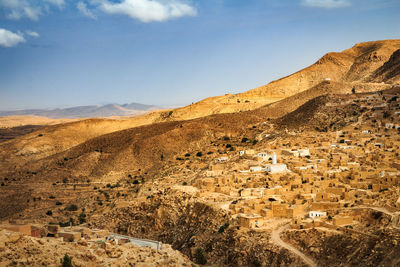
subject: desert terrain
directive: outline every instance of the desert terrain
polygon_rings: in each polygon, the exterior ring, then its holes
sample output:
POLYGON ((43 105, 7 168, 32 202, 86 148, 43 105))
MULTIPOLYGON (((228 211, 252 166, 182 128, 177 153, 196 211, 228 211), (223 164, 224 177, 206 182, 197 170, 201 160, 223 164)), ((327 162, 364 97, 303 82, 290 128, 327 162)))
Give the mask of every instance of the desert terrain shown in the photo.
POLYGON ((400 39, 358 43, 345 51, 327 53, 314 64, 291 75, 243 93, 211 97, 182 108, 154 111, 133 117, 76 119, 68 120, 33 117, 0 118, 0 266, 38 265, 55 266, 67 256, 74 266, 231 266, 396 266, 400 264, 400 197, 398 187, 400 183, 400 39))

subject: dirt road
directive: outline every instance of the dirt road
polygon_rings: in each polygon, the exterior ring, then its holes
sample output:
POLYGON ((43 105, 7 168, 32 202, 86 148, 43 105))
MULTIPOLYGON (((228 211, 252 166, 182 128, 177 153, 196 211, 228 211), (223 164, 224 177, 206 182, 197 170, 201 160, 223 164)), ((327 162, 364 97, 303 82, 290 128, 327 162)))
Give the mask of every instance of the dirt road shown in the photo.
POLYGON ((317 267, 317 264, 310 258, 291 245, 285 242, 280 238, 280 234, 281 232, 289 227, 289 225, 283 225, 273 230, 271 236, 271 241, 275 244, 284 248, 288 250, 294 254, 298 256, 308 265, 312 267, 317 267))

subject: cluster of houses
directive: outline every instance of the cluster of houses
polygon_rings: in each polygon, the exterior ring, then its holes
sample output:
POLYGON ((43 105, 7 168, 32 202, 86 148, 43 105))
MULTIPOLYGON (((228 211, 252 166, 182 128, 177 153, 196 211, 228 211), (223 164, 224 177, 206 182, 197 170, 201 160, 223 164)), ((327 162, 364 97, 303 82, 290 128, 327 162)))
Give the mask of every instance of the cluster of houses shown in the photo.
POLYGON ((353 124, 335 132, 310 132, 283 138, 278 138, 264 147, 258 147, 258 152, 254 149, 245 149, 233 156, 225 156, 212 163, 194 185, 200 190, 199 195, 206 196, 209 192, 224 194, 235 199, 229 206, 229 211, 233 218, 238 220, 242 227, 263 227, 268 221, 281 218, 292 219, 292 228, 304 228, 317 226, 334 227, 355 224, 357 216, 343 215, 341 211, 358 206, 377 206, 384 205, 388 208, 397 209, 399 204, 381 197, 387 191, 394 188, 400 184, 400 139, 398 129, 400 129, 400 112, 392 112, 393 116, 388 116, 387 110, 391 105, 398 109, 398 97, 393 104, 383 104, 378 101, 383 97, 395 99, 390 95, 384 96, 375 95, 356 100, 369 108, 368 119, 358 124, 353 124))
POLYGON ((162 249, 162 243, 157 241, 138 239, 123 235, 111 233, 107 230, 101 229, 91 229, 85 226, 77 226, 61 227, 57 224, 50 224, 46 225, 36 224, 28 224, 16 221, 11 221, 0 224, 0 229, 4 229, 9 231, 16 232, 29 236, 40 238, 53 238, 58 239, 63 242, 76 242, 85 241, 89 243, 104 244, 108 242, 111 242, 117 245, 122 245, 128 243, 133 243, 138 246, 149 247, 156 249, 162 249))

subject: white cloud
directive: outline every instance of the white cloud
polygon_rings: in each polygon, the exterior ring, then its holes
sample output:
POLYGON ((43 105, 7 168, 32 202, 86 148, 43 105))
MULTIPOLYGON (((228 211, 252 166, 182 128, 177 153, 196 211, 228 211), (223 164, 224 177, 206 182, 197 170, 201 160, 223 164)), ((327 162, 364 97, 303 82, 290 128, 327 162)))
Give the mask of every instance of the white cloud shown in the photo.
POLYGON ((44 1, 57 6, 61 9, 64 8, 65 4, 65 1, 63 0, 44 0, 44 1))
POLYGON ((197 9, 181 0, 123 0, 117 3, 106 0, 91 0, 92 4, 98 5, 99 9, 108 14, 122 15, 126 15, 134 19, 137 19, 143 22, 149 22, 156 21, 160 22, 175 18, 186 16, 195 16, 197 13, 197 9))
POLYGON ((26 18, 37 21, 41 15, 49 11, 51 5, 57 7, 61 9, 65 7, 65 0, 0 0, 0 10, 2 9, 6 18, 17 20, 22 18, 26 18))
POLYGON ((41 36, 36 32, 28 30, 24 32, 26 33, 26 34, 32 37, 37 38, 41 36))
POLYGON ((0 28, 0 46, 7 47, 12 47, 18 44, 18 43, 25 42, 25 40, 22 34, 16 33, 14 33, 5 29, 0 28))
POLYGON ((84 15, 90 18, 95 19, 97 18, 95 14, 90 10, 87 7, 86 3, 82 2, 78 2, 77 5, 77 9, 84 15))
POLYGON ((347 7, 351 6, 351 2, 348 0, 302 0, 302 5, 309 7, 326 8, 330 9, 333 8, 340 8, 347 7))

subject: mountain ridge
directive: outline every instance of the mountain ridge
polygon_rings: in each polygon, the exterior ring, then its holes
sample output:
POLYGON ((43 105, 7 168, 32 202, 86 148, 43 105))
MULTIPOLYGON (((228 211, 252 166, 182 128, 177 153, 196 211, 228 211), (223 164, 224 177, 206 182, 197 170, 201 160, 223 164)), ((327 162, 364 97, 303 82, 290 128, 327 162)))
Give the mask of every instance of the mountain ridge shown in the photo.
POLYGON ((143 113, 162 108, 154 105, 148 105, 137 103, 129 103, 127 104, 121 104, 89 105, 64 108, 48 109, 28 109, 9 111, 0 111, 0 117, 3 116, 30 115, 45 117, 53 119, 69 118, 72 119, 80 118, 99 117, 126 116, 143 114, 143 113))

